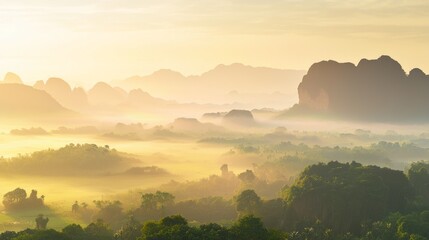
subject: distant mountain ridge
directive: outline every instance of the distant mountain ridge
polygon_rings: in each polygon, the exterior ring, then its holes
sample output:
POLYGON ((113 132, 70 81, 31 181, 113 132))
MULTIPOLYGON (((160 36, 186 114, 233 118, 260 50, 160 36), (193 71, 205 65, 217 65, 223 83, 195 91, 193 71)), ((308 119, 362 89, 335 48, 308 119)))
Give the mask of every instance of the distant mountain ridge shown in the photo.
POLYGON ((356 65, 349 63, 340 63, 330 60, 313 64, 298 87, 299 101, 286 115, 315 114, 352 120, 395 122, 425 122, 429 121, 429 77, 422 70, 415 68, 407 75, 401 65, 395 60, 388 56, 383 56, 374 60, 363 59, 356 65))
MULTIPOLYGON (((233 108, 243 108, 270 107, 274 104, 281 109, 292 105, 297 99, 296 88, 304 71, 287 70, 259 67, 252 67, 237 63, 229 65, 219 65, 215 68, 198 76, 185 76, 181 73, 166 69, 161 69, 148 76, 141 77, 137 76, 118 82, 114 85, 103 82, 95 83, 91 88, 86 90, 80 87, 73 87, 66 81, 57 77, 52 77, 46 80, 39 80, 33 85, 34 89, 45 91, 58 103, 65 108, 76 112, 94 114, 100 111, 111 114, 120 111, 136 112, 149 111, 164 114, 180 114, 185 117, 189 112, 191 117, 196 117, 208 111, 227 111, 233 108), (280 92, 284 90, 292 93, 288 95, 280 92)), ((8 73, 0 83, 8 83, 23 84, 21 79, 16 73, 8 73)))
MULTIPOLYGON (((5 81, 0 81, 0 92, 2 95, 0 98, 0 113, 8 114, 8 116, 16 116, 25 120, 24 116, 33 116, 27 120, 30 120, 35 117, 51 115, 55 113, 83 113, 86 117, 101 118, 115 118, 130 114, 138 116, 140 115, 165 116, 177 118, 179 116, 198 116, 208 109, 214 111, 222 111, 238 105, 225 105, 207 104, 181 103, 171 100, 166 100, 154 97, 148 93, 140 89, 134 89, 129 92, 119 87, 114 87, 104 82, 99 82, 87 91, 79 87, 72 88, 65 80, 56 77, 50 78, 45 82, 41 80, 36 82, 33 87, 22 84, 18 75, 10 73, 5 76, 5 81)), ((61 117, 61 121, 65 120, 61 117)))
POLYGON ((88 98, 86 93, 84 89, 79 87, 72 89, 70 85, 67 82, 60 78, 49 78, 46 83, 40 80, 35 83, 33 87, 37 89, 45 91, 53 97, 58 101, 64 106, 70 109, 76 110, 81 109, 88 106, 88 98))
POLYGON ((134 76, 127 79, 113 82, 113 85, 122 87, 128 89, 140 88, 157 96, 166 99, 172 99, 184 102, 213 103, 222 104, 236 102, 252 105, 252 107, 265 107, 268 105, 275 105, 274 107, 286 108, 292 105, 298 98, 296 89, 306 71, 278 69, 265 67, 254 67, 238 63, 228 65, 220 64, 213 69, 199 75, 185 76, 178 72, 166 69, 159 70, 147 76, 134 76), (282 104, 278 101, 282 97, 291 99, 287 104, 282 104), (234 95, 228 94, 232 92, 236 93, 234 95), (188 92, 192 92, 192 94, 184 94, 188 92), (259 98, 259 102, 254 99, 259 98))
POLYGON ((0 114, 9 117, 21 117, 40 118, 63 114, 70 115, 73 113, 60 104, 50 95, 44 91, 38 90, 22 84, 11 83, 9 84, 0 84, 0 114))

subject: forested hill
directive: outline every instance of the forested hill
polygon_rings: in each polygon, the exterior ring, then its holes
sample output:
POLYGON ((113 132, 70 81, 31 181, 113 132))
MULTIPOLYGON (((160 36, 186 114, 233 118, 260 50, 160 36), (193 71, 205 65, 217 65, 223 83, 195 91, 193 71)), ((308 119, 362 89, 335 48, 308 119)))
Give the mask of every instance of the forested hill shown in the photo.
MULTIPOLYGON (((99 220, 84 227, 74 224, 65 227, 62 231, 50 230, 27 230, 19 232, 5 232, 0 235, 0 240, 19 240, 23 239, 42 240, 50 239, 63 240, 166 240, 175 239, 180 240, 199 239, 222 240, 306 240, 310 239, 325 240, 420 240, 429 239, 429 187, 429 162, 417 162, 412 164, 407 172, 372 166, 367 166, 354 162, 348 163, 330 162, 308 166, 300 175, 292 185, 281 190, 282 197, 275 199, 261 199, 254 190, 248 189, 238 194, 230 201, 219 199, 175 202, 175 197, 167 192, 143 193, 141 197, 141 206, 125 213, 119 201, 95 201, 99 211, 96 216, 99 220)), ((76 208, 77 213, 88 210, 76 208)))

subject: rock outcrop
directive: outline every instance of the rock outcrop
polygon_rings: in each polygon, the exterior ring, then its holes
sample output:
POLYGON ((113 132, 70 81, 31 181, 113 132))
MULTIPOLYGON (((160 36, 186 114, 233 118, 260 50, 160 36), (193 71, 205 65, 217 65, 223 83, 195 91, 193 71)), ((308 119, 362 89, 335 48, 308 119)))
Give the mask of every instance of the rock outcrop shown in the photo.
POLYGON ((313 64, 298 87, 299 103, 290 110, 295 113, 317 113, 345 119, 371 121, 396 122, 400 121, 413 122, 429 120, 429 77, 420 69, 414 69, 407 75, 400 64, 389 56, 382 56, 375 60, 362 59, 357 66, 351 63, 340 63, 333 61, 325 61, 313 64))

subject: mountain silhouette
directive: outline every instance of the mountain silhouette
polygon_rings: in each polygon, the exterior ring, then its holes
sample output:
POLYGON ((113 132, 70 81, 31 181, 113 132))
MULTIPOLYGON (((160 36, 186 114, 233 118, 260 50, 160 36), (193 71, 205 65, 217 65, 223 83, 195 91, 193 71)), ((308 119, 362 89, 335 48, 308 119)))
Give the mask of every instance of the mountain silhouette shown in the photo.
POLYGON ((88 92, 88 99, 91 105, 99 106, 102 105, 108 105, 113 106, 117 105, 121 103, 125 100, 127 96, 127 92, 124 90, 120 88, 115 88, 104 82, 97 82, 88 92))
POLYGON ((67 82, 60 78, 49 78, 45 83, 42 81, 37 81, 33 87, 40 90, 44 90, 59 102, 59 103, 67 108, 78 111, 89 106, 87 96, 85 92, 82 88, 74 88, 73 90, 67 82))
POLYGON ((52 116, 54 114, 72 114, 72 112, 68 110, 59 104, 54 98, 44 91, 35 89, 29 86, 24 85, 20 84, 0 84, 0 111, 1 115, 11 117, 21 117, 40 118, 52 116))
POLYGON ((407 75, 401 65, 389 56, 383 56, 374 60, 363 59, 356 65, 349 63, 340 63, 330 60, 313 64, 298 87, 299 103, 292 108, 287 114, 318 114, 326 116, 355 120, 392 122, 403 121, 427 121, 429 114, 429 108, 426 104, 429 100, 429 77, 422 70, 415 68, 407 75))
POLYGON ((230 111, 224 116, 223 117, 223 124, 230 127, 251 127, 256 125, 252 112, 247 110, 242 110, 234 109, 230 111))
POLYGON ((189 76, 185 76, 178 72, 166 69, 157 71, 150 75, 146 76, 136 76, 120 81, 113 82, 116 85, 128 90, 139 88, 163 99, 176 100, 180 102, 188 102, 207 103, 224 104, 237 102, 242 103, 247 103, 252 107, 267 107, 261 105, 270 104, 285 108, 289 106, 279 102, 278 94, 279 91, 291 100, 289 102, 290 105, 297 101, 298 97, 296 92, 296 88, 306 71, 276 69, 272 68, 247 66, 239 63, 228 65, 218 65, 215 68, 200 75, 189 76), (258 98, 263 95, 265 102, 260 104, 253 100, 258 98), (239 91, 234 95, 228 94, 235 91, 239 91), (182 93, 192 92, 192 94, 184 94, 182 93))
MULTIPOLYGON (((109 117, 127 113, 136 114, 148 114, 152 116, 167 116, 171 117, 195 115, 199 115, 206 111, 222 111, 241 105, 226 105, 186 103, 181 103, 171 100, 154 97, 150 94, 140 89, 134 89, 128 92, 121 88, 112 86, 104 82, 98 82, 88 91, 79 87, 72 88, 69 83, 60 78, 52 77, 45 82, 41 80, 36 82, 32 87, 21 84, 13 84, 15 87, 7 86, 12 84, 1 84, 6 94, 2 94, 2 107, 1 112, 6 113, 16 112, 16 114, 21 115, 27 111, 27 115, 32 115, 43 116, 47 112, 57 112, 52 106, 56 106, 66 111, 72 110, 75 113, 82 113, 81 118, 83 116, 95 119, 98 117, 109 117), (41 106, 32 106, 37 103, 41 106), (21 88, 15 85, 22 85, 21 88), (10 89, 9 93, 6 89, 6 88, 10 89)), ((15 74, 9 73, 5 79, 9 82, 18 82, 19 77, 15 74)), ((156 74, 163 74, 163 71, 156 74)))
POLYGON ((208 133, 221 132, 225 131, 224 128, 211 123, 203 123, 198 120, 194 118, 178 118, 174 120, 175 121, 167 126, 171 127, 174 131, 185 132, 204 133, 208 133))
POLYGON ((9 84, 9 83, 16 84, 22 84, 22 80, 21 79, 17 74, 11 72, 7 72, 9 73, 6 73, 3 81, 0 81, 0 83, 9 84))

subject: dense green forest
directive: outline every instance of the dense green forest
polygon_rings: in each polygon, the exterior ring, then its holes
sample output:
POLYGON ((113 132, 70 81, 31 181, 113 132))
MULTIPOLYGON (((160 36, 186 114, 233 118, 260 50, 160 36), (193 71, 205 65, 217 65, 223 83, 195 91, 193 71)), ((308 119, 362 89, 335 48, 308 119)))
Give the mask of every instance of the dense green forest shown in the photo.
MULTIPOLYGON (((318 239, 324 240, 373 239, 389 240, 422 239, 429 239, 429 163, 421 161, 411 164, 406 172, 370 165, 363 165, 357 162, 343 163, 333 161, 326 163, 319 163, 308 166, 291 185, 280 189, 281 197, 272 199, 263 199, 252 189, 244 190, 229 200, 219 197, 204 198, 199 200, 175 201, 175 196, 170 193, 159 191, 141 194, 141 206, 125 212, 119 201, 94 201, 99 210, 96 216, 97 220, 85 227, 75 224, 68 225, 61 231, 46 229, 33 230, 29 229, 19 232, 8 231, 0 234, 0 240, 11 240, 32 239, 36 240, 61 239, 77 240, 88 239, 106 240, 111 239, 131 240, 192 239, 244 239, 248 240, 279 239, 291 240, 318 239)), ((76 204, 74 211, 84 216, 87 209, 76 204)), ((11 198, 5 195, 5 201, 11 198)))
MULTIPOLYGON (((128 154, 120 152, 113 148, 111 150, 108 145, 102 146, 87 143, 85 144, 69 144, 58 149, 48 149, 35 152, 31 154, 19 155, 15 157, 9 158, 0 157, 0 172, 4 174, 30 175, 37 176, 92 176, 96 175, 100 176, 113 173, 118 174, 126 173, 131 170, 141 166, 140 162, 128 154)), ((151 168, 152 166, 142 167, 146 170, 146 174, 166 174, 166 172, 158 168, 151 168)))

